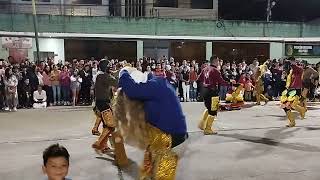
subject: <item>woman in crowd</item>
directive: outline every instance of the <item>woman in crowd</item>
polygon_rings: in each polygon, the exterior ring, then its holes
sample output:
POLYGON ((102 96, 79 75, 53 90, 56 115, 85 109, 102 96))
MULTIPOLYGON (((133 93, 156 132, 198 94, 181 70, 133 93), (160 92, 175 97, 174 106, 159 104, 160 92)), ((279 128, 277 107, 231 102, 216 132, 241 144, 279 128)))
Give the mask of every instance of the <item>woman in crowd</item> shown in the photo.
POLYGON ((52 87, 53 95, 53 105, 59 105, 60 103, 61 96, 60 91, 60 71, 59 71, 57 66, 56 65, 52 65, 52 70, 50 74, 50 79, 52 87))
POLYGON ((70 73, 67 66, 63 66, 62 69, 62 71, 60 73, 60 84, 62 92, 62 102, 63 100, 62 104, 65 105, 69 105, 70 101, 69 99, 70 97, 70 73))
POLYGON ((44 68, 44 69, 42 73, 43 79, 42 77, 43 83, 43 90, 45 90, 47 97, 47 106, 51 105, 52 101, 53 103, 52 91, 52 87, 50 79, 50 74, 51 70, 50 66, 46 65, 44 68))
POLYGON ((18 97, 17 90, 18 80, 15 75, 14 76, 11 68, 7 68, 5 71, 5 76, 4 80, 6 97, 6 103, 8 107, 6 109, 10 111, 17 111, 18 97))
POLYGON ((78 102, 80 88, 81 88, 82 79, 79 74, 77 69, 75 69, 72 76, 70 78, 71 82, 72 98, 73 106, 76 106, 78 102))

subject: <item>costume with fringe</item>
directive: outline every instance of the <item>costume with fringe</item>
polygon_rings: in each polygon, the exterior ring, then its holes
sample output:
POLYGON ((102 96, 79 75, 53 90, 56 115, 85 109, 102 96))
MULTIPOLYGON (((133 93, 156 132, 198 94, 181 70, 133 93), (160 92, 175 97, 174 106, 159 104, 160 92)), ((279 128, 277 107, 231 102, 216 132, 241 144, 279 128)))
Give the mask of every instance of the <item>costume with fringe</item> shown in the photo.
POLYGON ((143 166, 141 167, 139 179, 144 180, 148 179, 161 180, 174 180, 178 163, 179 155, 175 150, 175 148, 181 147, 183 143, 188 137, 185 118, 179 100, 172 87, 165 78, 158 77, 154 77, 150 74, 144 80, 140 81, 134 80, 134 73, 143 77, 143 73, 139 72, 134 68, 129 68, 120 72, 119 87, 122 89, 118 91, 118 96, 115 105, 115 114, 118 125, 127 143, 145 150, 144 161, 143 166))

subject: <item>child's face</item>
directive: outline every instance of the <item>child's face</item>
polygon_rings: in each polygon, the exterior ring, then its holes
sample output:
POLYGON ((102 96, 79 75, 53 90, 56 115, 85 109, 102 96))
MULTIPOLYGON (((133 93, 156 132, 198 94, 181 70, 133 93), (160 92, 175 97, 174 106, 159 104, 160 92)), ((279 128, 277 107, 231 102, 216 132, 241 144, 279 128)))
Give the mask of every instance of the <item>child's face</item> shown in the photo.
POLYGON ((48 180, 64 180, 68 173, 69 164, 67 160, 63 157, 52 157, 48 159, 46 166, 43 166, 42 169, 45 174, 47 174, 48 178, 48 180))

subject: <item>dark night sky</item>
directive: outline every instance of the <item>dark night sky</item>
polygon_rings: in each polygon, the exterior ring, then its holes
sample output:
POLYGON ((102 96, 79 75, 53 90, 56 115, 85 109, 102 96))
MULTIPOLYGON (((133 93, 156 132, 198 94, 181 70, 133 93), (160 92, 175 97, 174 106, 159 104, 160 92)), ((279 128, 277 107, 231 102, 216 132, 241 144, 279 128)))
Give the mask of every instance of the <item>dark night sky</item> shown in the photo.
MULTIPOLYGON (((272 14, 272 21, 309 21, 313 19, 320 18, 320 0, 273 0, 276 1, 276 5, 273 9, 272 14)), ((219 0, 219 14, 220 18, 225 19, 234 19, 255 20, 266 20, 266 14, 267 0, 219 0)))

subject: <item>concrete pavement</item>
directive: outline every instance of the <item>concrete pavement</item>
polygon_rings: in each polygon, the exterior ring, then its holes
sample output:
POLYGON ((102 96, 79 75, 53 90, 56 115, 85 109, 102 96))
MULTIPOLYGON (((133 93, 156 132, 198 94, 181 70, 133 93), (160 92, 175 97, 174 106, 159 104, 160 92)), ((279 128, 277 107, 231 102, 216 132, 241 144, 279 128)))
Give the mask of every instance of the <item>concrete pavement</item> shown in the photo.
MULTIPOLYGON (((286 123, 285 114, 276 103, 272 102, 265 106, 255 106, 237 111, 220 113, 215 126, 220 134, 213 136, 204 136, 196 127, 203 110, 203 103, 183 103, 183 109, 187 117, 188 129, 190 133, 190 138, 187 143, 185 155, 179 162, 177 180, 281 180, 285 179, 296 180, 320 180, 320 174, 319 170, 320 164, 320 104, 310 104, 305 121, 297 118, 297 128, 285 128, 286 123)), ((15 113, 0 113, 0 180, 17 180, 23 179, 30 180, 44 178, 41 172, 42 158, 42 151, 50 144, 58 142, 66 146, 71 156, 71 163, 69 177, 75 180, 101 180, 105 179, 116 180, 120 179, 129 180, 135 179, 137 175, 137 170, 142 161, 143 152, 130 146, 126 146, 127 153, 130 160, 130 167, 122 170, 113 165, 113 158, 107 155, 100 156, 95 154, 90 146, 96 137, 91 136, 90 132, 94 119, 91 109, 87 107, 55 107, 44 110, 20 110, 15 113)))

